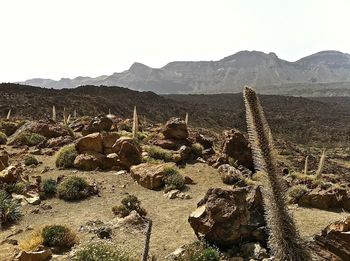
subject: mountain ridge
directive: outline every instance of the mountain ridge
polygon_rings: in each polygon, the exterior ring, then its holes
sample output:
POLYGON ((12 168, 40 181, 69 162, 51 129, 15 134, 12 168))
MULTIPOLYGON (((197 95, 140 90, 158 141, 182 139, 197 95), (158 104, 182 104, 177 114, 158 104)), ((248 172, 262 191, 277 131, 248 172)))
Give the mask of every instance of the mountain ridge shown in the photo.
POLYGON ((331 84, 334 91, 329 92, 329 96, 350 96, 350 54, 329 50, 315 53, 304 57, 294 62, 287 61, 280 58, 273 52, 267 53, 256 51, 241 51, 216 61, 173 61, 159 68, 153 68, 138 62, 133 63, 128 70, 98 77, 87 77, 79 76, 72 79, 62 78, 57 81, 46 79, 36 78, 21 82, 22 84, 59 89, 64 88, 73 88, 82 85, 90 85, 121 86, 140 91, 152 91, 159 94, 191 94, 195 93, 202 94, 228 92, 240 92, 244 85, 251 85, 263 93, 272 89, 276 86, 282 86, 286 89, 276 87, 276 94, 300 95, 302 89, 307 85, 306 96, 313 96, 313 89, 317 88, 319 94, 319 84, 331 84), (299 84, 297 93, 291 92, 288 88, 290 84, 299 84), (334 83, 341 83, 341 92, 338 85, 334 87, 334 83))

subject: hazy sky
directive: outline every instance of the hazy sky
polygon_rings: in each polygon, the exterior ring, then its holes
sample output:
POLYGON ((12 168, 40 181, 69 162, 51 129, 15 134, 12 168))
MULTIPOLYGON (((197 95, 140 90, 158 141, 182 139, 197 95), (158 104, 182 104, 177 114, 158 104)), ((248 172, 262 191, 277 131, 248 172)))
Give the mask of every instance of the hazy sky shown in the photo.
POLYGON ((266 52, 275 52, 279 57, 292 61, 321 50, 337 50, 350 53, 350 0, 211 0, 94 0, 0 0, 0 81, 18 81, 36 77, 58 79, 62 77, 95 76, 126 70, 136 61, 154 67, 161 67, 170 61, 181 60, 217 60, 241 50, 258 50, 266 52))

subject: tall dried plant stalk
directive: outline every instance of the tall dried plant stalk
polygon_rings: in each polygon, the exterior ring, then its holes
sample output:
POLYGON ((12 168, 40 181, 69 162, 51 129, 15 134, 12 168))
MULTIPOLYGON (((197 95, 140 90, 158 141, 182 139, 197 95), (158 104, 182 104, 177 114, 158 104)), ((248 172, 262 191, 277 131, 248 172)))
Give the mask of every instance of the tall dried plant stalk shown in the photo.
POLYGON ((9 109, 6 119, 9 120, 11 115, 11 109, 9 109))
POLYGON ((188 113, 186 113, 185 120, 186 125, 188 125, 188 113))
POLYGON ((325 148, 322 152, 319 163, 318 168, 316 172, 316 176, 319 177, 321 177, 324 166, 326 155, 326 151, 325 148))
POLYGON ((308 167, 308 160, 309 156, 308 155, 305 157, 304 170, 304 175, 307 175, 308 167))
POLYGON ((301 239, 296 227, 293 219, 289 213, 287 207, 285 189, 282 179, 282 175, 278 169, 276 164, 274 147, 271 132, 267 122, 260 102, 254 90, 249 87, 244 87, 244 97, 249 138, 252 150, 255 168, 258 171, 262 171, 267 176, 266 181, 263 186, 263 193, 267 225, 269 230, 269 245, 276 260, 283 261, 281 260, 298 261, 311 260, 308 252, 305 248, 305 245, 301 239))
POLYGON ((152 220, 150 219, 148 219, 148 225, 146 233, 146 237, 145 241, 143 254, 142 259, 142 261, 146 261, 148 260, 149 250, 150 241, 152 230, 152 220))
POLYGON ((57 117, 56 116, 56 109, 54 105, 52 108, 52 120, 55 121, 56 121, 57 117))
POLYGON ((133 117, 132 135, 133 138, 136 138, 138 130, 139 126, 138 128, 138 118, 136 106, 134 106, 133 117))
POLYGON ((77 117, 77 110, 75 108, 73 116, 75 120, 77 117))

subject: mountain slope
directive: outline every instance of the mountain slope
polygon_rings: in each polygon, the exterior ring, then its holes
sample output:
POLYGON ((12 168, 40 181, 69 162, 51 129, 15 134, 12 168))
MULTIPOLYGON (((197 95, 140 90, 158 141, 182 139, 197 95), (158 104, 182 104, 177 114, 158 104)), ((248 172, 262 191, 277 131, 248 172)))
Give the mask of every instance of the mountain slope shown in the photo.
POLYGON ((73 79, 63 78, 58 81, 37 78, 25 81, 23 84, 60 89, 76 87, 82 85, 90 85, 123 86, 135 90, 152 91, 160 94, 197 93, 225 93, 240 92, 243 86, 247 84, 256 87, 261 93, 268 93, 294 95, 302 95, 306 92, 305 96, 315 96, 314 93, 323 96, 350 96, 350 55, 336 51, 323 51, 303 58, 295 62, 289 62, 278 58, 276 54, 253 51, 242 51, 217 61, 172 62, 161 68, 152 68, 140 63, 135 63, 127 70, 123 72, 100 76, 95 78, 87 77, 78 77, 73 79), (331 90, 325 94, 319 93, 320 86, 331 90))

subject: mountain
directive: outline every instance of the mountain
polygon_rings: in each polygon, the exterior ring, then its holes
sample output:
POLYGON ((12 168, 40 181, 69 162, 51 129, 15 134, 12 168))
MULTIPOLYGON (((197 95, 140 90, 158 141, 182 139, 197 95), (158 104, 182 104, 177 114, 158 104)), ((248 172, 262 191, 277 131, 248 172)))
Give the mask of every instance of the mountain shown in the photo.
MULTIPOLYGON (((246 129, 245 111, 242 93, 230 94, 202 95, 158 95, 152 92, 140 92, 121 87, 91 86, 83 86, 75 88, 58 90, 14 84, 0 84, 0 118, 5 117, 11 108, 11 118, 42 119, 51 117, 53 104, 55 105, 58 119, 62 120, 63 107, 67 113, 72 115, 75 109, 78 116, 94 116, 111 112, 119 117, 126 118, 131 118, 136 105, 140 120, 146 118, 150 121, 159 122, 165 122, 171 117, 179 117, 184 118, 187 112, 189 116, 189 126, 194 127, 202 127, 217 131, 219 133, 224 129, 235 127, 242 130, 246 129)), ((319 142, 323 148, 327 144, 349 147, 350 141, 350 97, 334 97, 312 98, 266 95, 260 96, 268 120, 273 132, 276 137, 286 138, 291 141, 303 144, 319 142)))
POLYGON ((127 71, 92 78, 88 77, 78 77, 73 79, 63 78, 58 81, 47 79, 37 79, 26 80, 23 84, 60 89, 76 87, 82 85, 90 85, 123 86, 134 90, 151 91, 161 94, 228 93, 240 92, 243 86, 247 84, 255 87, 262 93, 269 93, 291 95, 316 96, 350 96, 350 55, 337 51, 322 51, 293 62, 286 61, 280 58, 274 53, 266 53, 255 51, 242 51, 217 61, 172 62, 161 68, 152 68, 140 63, 134 63, 127 71), (329 92, 322 93, 325 88, 329 92))

